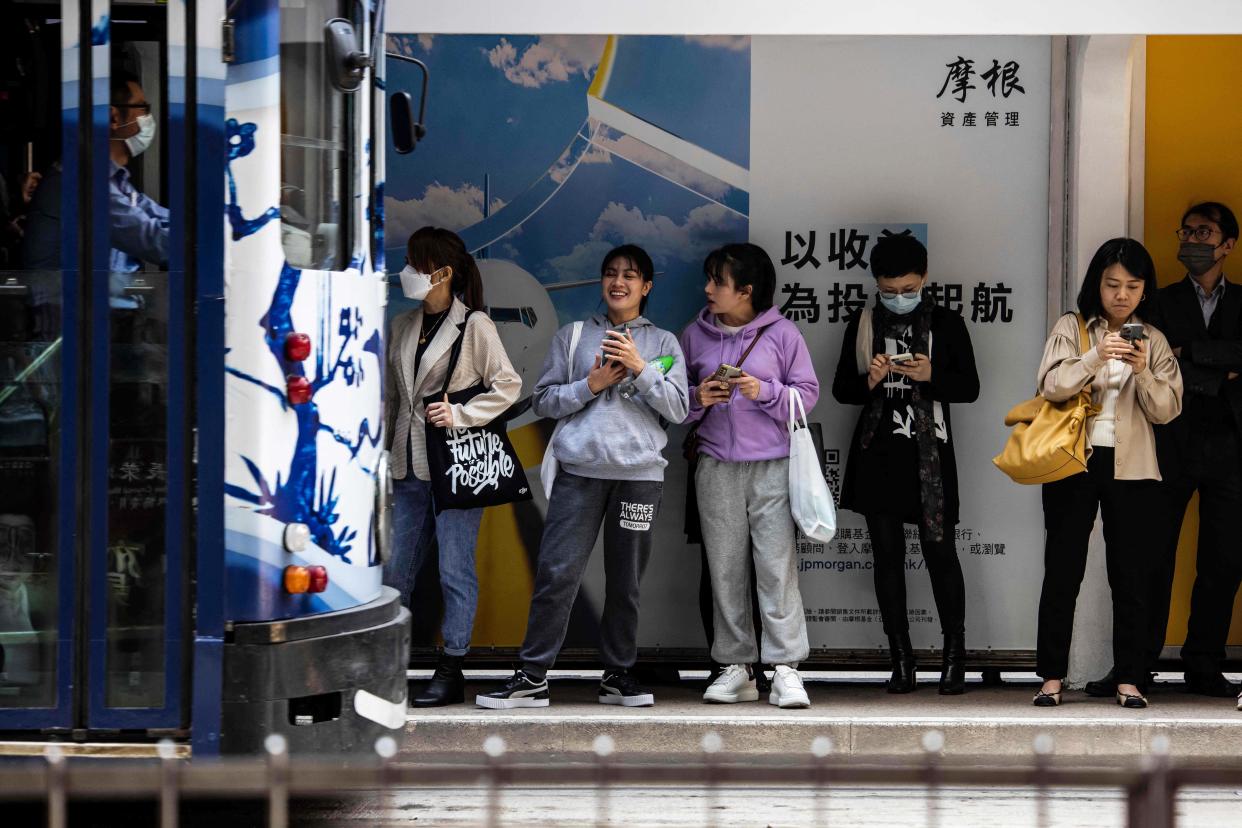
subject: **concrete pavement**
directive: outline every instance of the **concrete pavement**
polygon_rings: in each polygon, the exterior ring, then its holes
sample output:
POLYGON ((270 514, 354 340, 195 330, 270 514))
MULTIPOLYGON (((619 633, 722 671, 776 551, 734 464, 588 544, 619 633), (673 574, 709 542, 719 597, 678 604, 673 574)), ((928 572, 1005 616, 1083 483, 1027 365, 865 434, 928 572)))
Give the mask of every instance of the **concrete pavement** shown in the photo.
POLYGON ((637 756, 700 753, 703 736, 714 731, 723 738, 723 755, 809 754, 812 739, 822 735, 832 739, 834 752, 860 758, 910 757, 923 754, 923 734, 936 729, 944 734, 943 756, 965 759, 1019 761, 1032 758, 1035 736, 1050 733, 1059 760, 1126 761, 1151 752, 1156 736, 1167 737, 1172 759, 1208 765, 1242 765, 1242 714, 1231 699, 1207 699, 1182 693, 1179 684, 1158 683, 1149 696, 1151 707, 1141 711, 1124 710, 1111 701, 1069 692, 1061 708, 1034 708, 1030 702, 1037 684, 984 687, 975 683, 963 697, 940 697, 933 678, 908 696, 889 696, 878 683, 806 682, 813 707, 806 710, 780 710, 766 702, 710 706, 701 702, 702 681, 684 681, 675 686, 653 686, 657 704, 650 708, 623 708, 598 704, 594 679, 553 679, 549 708, 500 711, 478 709, 472 702, 475 693, 495 686, 495 681, 470 681, 467 691, 468 704, 437 709, 409 711, 401 760, 417 761, 439 755, 479 753, 487 736, 501 735, 514 759, 590 753, 596 737, 605 733, 614 739, 617 753, 637 756))

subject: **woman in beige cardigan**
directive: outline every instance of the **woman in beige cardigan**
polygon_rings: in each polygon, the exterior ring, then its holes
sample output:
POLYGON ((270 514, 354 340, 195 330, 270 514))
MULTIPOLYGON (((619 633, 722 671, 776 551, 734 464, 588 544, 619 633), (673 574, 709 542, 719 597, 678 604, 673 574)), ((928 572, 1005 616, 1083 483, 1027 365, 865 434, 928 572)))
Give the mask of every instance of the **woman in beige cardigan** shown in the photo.
POLYGON ((1089 384, 1098 413, 1087 419, 1088 470, 1042 487, 1046 532, 1045 569, 1038 621, 1037 672, 1045 682, 1034 698, 1035 706, 1050 707, 1060 704, 1068 663, 1075 606, 1085 568, 1089 538, 1098 511, 1102 512, 1107 568, 1113 607, 1113 654, 1118 684, 1116 702, 1126 708, 1143 708, 1148 704, 1140 688, 1146 684, 1148 666, 1144 658, 1144 631, 1148 628, 1145 592, 1151 558, 1157 551, 1151 522, 1159 510, 1157 484, 1160 479, 1152 424, 1168 423, 1181 412, 1182 381, 1178 363, 1162 333, 1143 321, 1142 312, 1154 303, 1157 287, 1152 259, 1139 242, 1121 237, 1104 243, 1090 263, 1078 299, 1078 312, 1087 324, 1090 348, 1081 352, 1078 316, 1067 314, 1056 323, 1046 343, 1037 381, 1044 398, 1056 402, 1070 399, 1089 384), (1141 323, 1143 339, 1122 337, 1122 325, 1141 323))
POLYGON ((407 605, 433 537, 436 541, 444 612, 441 630, 445 644, 434 677, 420 694, 411 694, 413 706, 440 706, 464 701, 463 659, 468 650, 477 602, 478 588, 474 554, 483 509, 446 509, 436 515, 426 456, 425 422, 442 428, 483 426, 504 412, 519 398, 522 382, 508 358, 491 319, 483 312, 467 315, 468 310, 483 311, 482 283, 477 265, 456 233, 426 226, 411 235, 407 247, 407 265, 400 275, 405 296, 422 301, 422 306, 393 318, 388 339, 385 403, 388 438, 394 482, 394 540, 392 557, 384 564, 384 582, 398 590, 407 605), (433 403, 424 410, 423 400, 443 387, 452 347, 459 337, 464 338, 459 363, 448 387, 450 393, 482 383, 490 389, 464 404, 433 403))

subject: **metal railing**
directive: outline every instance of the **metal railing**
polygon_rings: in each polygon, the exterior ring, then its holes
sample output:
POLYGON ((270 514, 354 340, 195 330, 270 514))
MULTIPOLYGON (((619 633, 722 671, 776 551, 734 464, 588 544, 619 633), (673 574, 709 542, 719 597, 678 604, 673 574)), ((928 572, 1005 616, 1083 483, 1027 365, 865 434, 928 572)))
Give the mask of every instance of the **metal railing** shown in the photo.
POLYGON ((1213 768, 1182 765, 1171 762, 1167 737, 1154 737, 1149 755, 1127 767, 1058 767, 1050 734, 1035 737, 1029 764, 979 766, 945 759, 943 733, 931 729, 922 736, 923 756, 914 761, 865 760, 836 753, 831 737, 815 736, 804 756, 777 762, 762 757, 736 756, 731 764, 719 734, 709 732, 702 740, 700 753, 664 757, 661 761, 628 762, 616 755, 612 736, 596 737, 593 754, 584 761, 533 762, 512 760, 500 735, 486 738, 482 755, 461 756, 476 763, 406 764, 397 761, 398 743, 388 735, 377 740, 374 761, 342 766, 339 760, 290 758, 285 739, 277 734, 266 739, 266 757, 184 762, 170 740, 159 744, 159 760, 142 762, 69 759, 57 745, 48 745, 43 758, 7 766, 0 775, 0 801, 45 800, 48 828, 67 828, 70 796, 86 799, 143 799, 155 803, 161 828, 177 828, 181 799, 265 800, 269 828, 288 828, 291 800, 364 791, 390 792, 404 788, 449 790, 483 786, 486 790, 486 826, 503 824, 503 793, 508 786, 593 788, 596 826, 610 825, 611 789, 619 785, 677 785, 702 788, 706 793, 702 825, 714 825, 720 789, 730 786, 805 787, 812 798, 816 825, 827 824, 827 805, 834 788, 849 786, 916 786, 926 790, 925 826, 941 826, 941 793, 953 786, 1024 788, 1035 790, 1036 825, 1049 826, 1048 805, 1051 790, 1073 788, 1106 788, 1125 792, 1126 828, 1173 828, 1179 789, 1189 786, 1242 788, 1242 767, 1213 768))

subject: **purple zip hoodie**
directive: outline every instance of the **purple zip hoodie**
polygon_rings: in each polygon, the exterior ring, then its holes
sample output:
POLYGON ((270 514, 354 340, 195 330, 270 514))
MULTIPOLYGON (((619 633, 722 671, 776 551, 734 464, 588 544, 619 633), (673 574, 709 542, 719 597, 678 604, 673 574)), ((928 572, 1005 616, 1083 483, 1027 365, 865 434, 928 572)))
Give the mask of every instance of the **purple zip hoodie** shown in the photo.
POLYGON ((718 460, 730 462, 754 461, 787 458, 789 453, 788 417, 789 387, 797 387, 808 413, 818 400, 819 385, 805 340, 796 326, 773 307, 760 314, 734 336, 716 326, 715 316, 705 308, 680 336, 686 363, 690 397, 688 424, 704 420, 698 430, 700 451, 718 460), (730 401, 704 409, 697 401, 697 385, 713 375, 721 363, 736 365, 760 329, 766 326, 767 330, 741 367, 748 374, 762 380, 758 400, 752 401, 736 391, 730 401))

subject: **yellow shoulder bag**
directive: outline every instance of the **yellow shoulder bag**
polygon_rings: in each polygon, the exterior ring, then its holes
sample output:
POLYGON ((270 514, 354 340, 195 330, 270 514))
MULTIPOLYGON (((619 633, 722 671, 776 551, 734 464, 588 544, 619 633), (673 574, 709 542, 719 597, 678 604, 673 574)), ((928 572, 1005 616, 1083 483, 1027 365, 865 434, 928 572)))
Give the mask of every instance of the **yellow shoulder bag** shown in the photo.
MULTIPOLYGON (((1099 413, 1099 407, 1092 404, 1091 385, 1087 384, 1078 394, 1063 402, 1051 402, 1038 395, 1017 405, 1006 415, 1005 424, 1013 428, 1002 451, 993 460, 995 465, 1018 484, 1040 484, 1052 482, 1086 471, 1087 461, 1085 424, 1089 417, 1099 413)), ((1084 353, 1091 347, 1085 320, 1076 312, 1080 337, 1080 353, 1084 353)))

